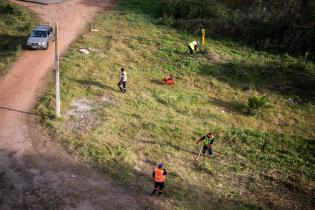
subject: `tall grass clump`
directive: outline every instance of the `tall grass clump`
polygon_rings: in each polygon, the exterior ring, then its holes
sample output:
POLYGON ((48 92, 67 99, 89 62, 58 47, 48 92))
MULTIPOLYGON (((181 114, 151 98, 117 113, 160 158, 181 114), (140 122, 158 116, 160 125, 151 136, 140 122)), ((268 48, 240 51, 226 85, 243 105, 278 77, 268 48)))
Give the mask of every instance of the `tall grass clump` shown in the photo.
POLYGON ((268 100, 268 97, 266 96, 262 96, 254 95, 248 98, 248 105, 247 103, 248 108, 248 112, 251 114, 257 114, 261 109, 261 108, 265 106, 268 100))
POLYGON ((22 8, 11 3, 7 0, 2 0, 0 3, 0 58, 1 56, 0 65, 0 75, 4 74, 4 72, 10 64, 12 64, 17 57, 21 51, 27 39, 29 33, 35 25, 37 21, 36 16, 28 10, 22 8))

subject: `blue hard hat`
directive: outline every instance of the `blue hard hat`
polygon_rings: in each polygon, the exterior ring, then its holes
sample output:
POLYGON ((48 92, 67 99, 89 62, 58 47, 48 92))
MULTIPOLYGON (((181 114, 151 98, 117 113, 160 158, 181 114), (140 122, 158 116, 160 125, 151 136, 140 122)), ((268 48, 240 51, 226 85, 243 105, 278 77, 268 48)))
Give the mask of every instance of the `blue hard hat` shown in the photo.
POLYGON ((165 166, 164 165, 163 163, 159 163, 158 166, 159 169, 161 169, 165 166))

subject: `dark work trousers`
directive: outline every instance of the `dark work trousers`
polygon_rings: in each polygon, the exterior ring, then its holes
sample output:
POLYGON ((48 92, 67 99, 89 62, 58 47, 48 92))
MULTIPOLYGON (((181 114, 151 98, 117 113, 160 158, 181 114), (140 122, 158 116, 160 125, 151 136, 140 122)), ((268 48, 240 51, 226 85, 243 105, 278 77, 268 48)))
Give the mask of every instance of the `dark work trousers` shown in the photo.
POLYGON ((159 195, 161 195, 163 192, 164 186, 164 182, 155 182, 154 184, 154 188, 152 194, 155 194, 156 191, 159 191, 159 195))
POLYGON ((206 152, 207 149, 209 153, 209 155, 213 155, 212 149, 212 145, 205 145, 204 144, 203 149, 202 151, 204 155, 206 152))
POLYGON ((118 86, 121 92, 126 92, 126 83, 128 82, 124 81, 120 81, 118 84, 118 86))
POLYGON ((188 46, 189 50, 191 55, 193 55, 194 51, 188 44, 188 46))

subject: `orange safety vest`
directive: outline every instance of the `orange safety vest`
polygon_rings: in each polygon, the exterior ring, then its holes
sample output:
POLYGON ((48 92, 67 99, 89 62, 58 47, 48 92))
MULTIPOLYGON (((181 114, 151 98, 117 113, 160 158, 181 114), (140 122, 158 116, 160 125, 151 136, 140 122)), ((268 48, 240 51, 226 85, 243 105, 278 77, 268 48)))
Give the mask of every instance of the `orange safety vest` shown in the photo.
POLYGON ((155 182, 164 182, 165 180, 165 175, 163 175, 164 172, 165 171, 158 168, 156 168, 155 171, 155 182))

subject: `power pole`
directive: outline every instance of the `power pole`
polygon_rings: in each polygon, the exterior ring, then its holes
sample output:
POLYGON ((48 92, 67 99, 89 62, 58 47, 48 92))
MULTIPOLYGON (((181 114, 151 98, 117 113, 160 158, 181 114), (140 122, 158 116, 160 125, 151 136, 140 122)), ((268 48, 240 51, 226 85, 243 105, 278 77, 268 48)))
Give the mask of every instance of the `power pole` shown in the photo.
POLYGON ((60 86, 59 79, 60 75, 59 62, 59 56, 58 39, 58 22, 56 22, 55 25, 55 60, 56 78, 56 116, 59 117, 60 117, 60 86))

